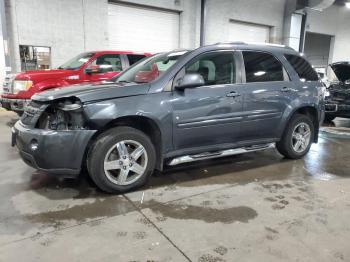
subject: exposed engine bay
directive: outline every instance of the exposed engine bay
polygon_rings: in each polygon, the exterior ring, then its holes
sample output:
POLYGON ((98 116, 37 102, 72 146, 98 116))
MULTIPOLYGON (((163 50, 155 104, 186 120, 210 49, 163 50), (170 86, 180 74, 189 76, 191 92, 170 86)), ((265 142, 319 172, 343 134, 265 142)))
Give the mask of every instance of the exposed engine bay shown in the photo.
POLYGON ((75 130, 86 129, 81 102, 76 99, 72 98, 70 99, 65 99, 61 101, 56 101, 49 105, 46 109, 41 115, 36 124, 36 128, 42 129, 59 130, 75 130))

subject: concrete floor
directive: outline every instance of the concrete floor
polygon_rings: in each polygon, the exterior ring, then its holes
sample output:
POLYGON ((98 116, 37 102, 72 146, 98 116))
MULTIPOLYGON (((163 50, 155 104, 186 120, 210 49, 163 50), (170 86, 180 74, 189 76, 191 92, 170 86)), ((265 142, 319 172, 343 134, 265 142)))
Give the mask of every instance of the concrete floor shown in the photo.
MULTIPOLYGON (((0 261, 211 261, 350 261, 350 175, 349 171, 350 141, 343 135, 322 133, 319 144, 313 146, 311 152, 302 160, 292 161, 284 159, 273 150, 189 165, 167 171, 152 178, 148 187, 123 195, 106 195, 97 190, 86 177, 77 181, 67 180, 61 181, 26 166, 19 158, 15 148, 10 147, 10 126, 14 123, 15 115, 0 111, 0 198, 2 203, 0 207, 0 261)), ((349 120, 340 120, 342 125, 349 125, 349 120)))

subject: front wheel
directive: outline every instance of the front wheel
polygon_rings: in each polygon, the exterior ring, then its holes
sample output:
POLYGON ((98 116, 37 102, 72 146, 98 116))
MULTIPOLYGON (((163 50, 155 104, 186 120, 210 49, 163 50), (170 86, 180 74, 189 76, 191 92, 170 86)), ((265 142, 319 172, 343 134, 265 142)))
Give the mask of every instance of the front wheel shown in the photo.
POLYGON ((110 193, 119 193, 128 191, 141 186, 145 184, 148 178, 152 173, 155 167, 156 155, 154 146, 148 136, 139 130, 129 127, 117 127, 107 131, 98 137, 96 142, 92 147, 88 156, 88 170, 92 179, 101 190, 110 193))
POLYGON ((315 130, 314 125, 311 119, 305 115, 297 114, 292 117, 280 141, 276 143, 276 147, 279 152, 287 158, 293 159, 297 159, 302 157, 307 154, 309 150, 314 139, 314 134, 315 130))

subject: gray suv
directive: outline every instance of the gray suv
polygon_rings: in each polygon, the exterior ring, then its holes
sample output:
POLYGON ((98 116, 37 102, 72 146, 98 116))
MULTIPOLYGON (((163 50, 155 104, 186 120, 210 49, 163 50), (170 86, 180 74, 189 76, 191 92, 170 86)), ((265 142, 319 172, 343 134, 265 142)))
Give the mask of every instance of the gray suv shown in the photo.
POLYGON ((324 91, 316 73, 305 59, 292 49, 274 45, 253 45, 242 43, 224 43, 202 47, 191 51, 176 51, 154 55, 139 62, 115 78, 106 83, 73 86, 65 89, 44 92, 34 96, 21 119, 15 125, 13 129, 12 143, 18 147, 20 155, 27 164, 41 170, 67 177, 76 177, 84 166, 97 186, 107 192, 124 192, 144 184, 155 169, 162 170, 164 165, 177 165, 182 163, 267 149, 276 146, 277 150, 287 158, 295 159, 303 157, 309 150, 312 143, 318 140, 319 125, 324 116, 324 91))

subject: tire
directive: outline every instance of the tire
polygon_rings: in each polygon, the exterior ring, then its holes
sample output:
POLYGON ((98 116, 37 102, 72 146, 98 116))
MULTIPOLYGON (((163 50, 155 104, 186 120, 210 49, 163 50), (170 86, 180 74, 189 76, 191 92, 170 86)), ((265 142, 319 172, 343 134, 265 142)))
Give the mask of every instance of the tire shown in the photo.
POLYGON ((308 153, 313 141, 314 141, 315 129, 314 125, 311 119, 307 115, 295 114, 290 120, 284 132, 280 141, 276 143, 276 147, 280 154, 281 154, 287 158, 292 159, 297 159, 301 158, 308 153), (295 143, 298 141, 296 137, 299 131, 301 132, 308 127, 310 132, 308 139, 306 139, 307 136, 303 137, 305 143, 301 143, 299 149, 301 150, 297 150, 294 148, 299 146, 295 143), (304 129, 303 127, 304 124, 304 129))
POLYGON ((89 151, 87 161, 88 172, 91 178, 100 189, 108 193, 122 193, 139 187, 145 184, 154 170, 156 161, 156 153, 155 148, 148 136, 139 130, 129 127, 119 127, 113 128, 100 135, 89 151), (140 150, 135 151, 136 147, 140 150), (143 152, 141 156, 141 151, 143 152))
POLYGON ((324 122, 328 123, 333 121, 333 120, 337 117, 332 115, 326 114, 325 117, 324 122))

